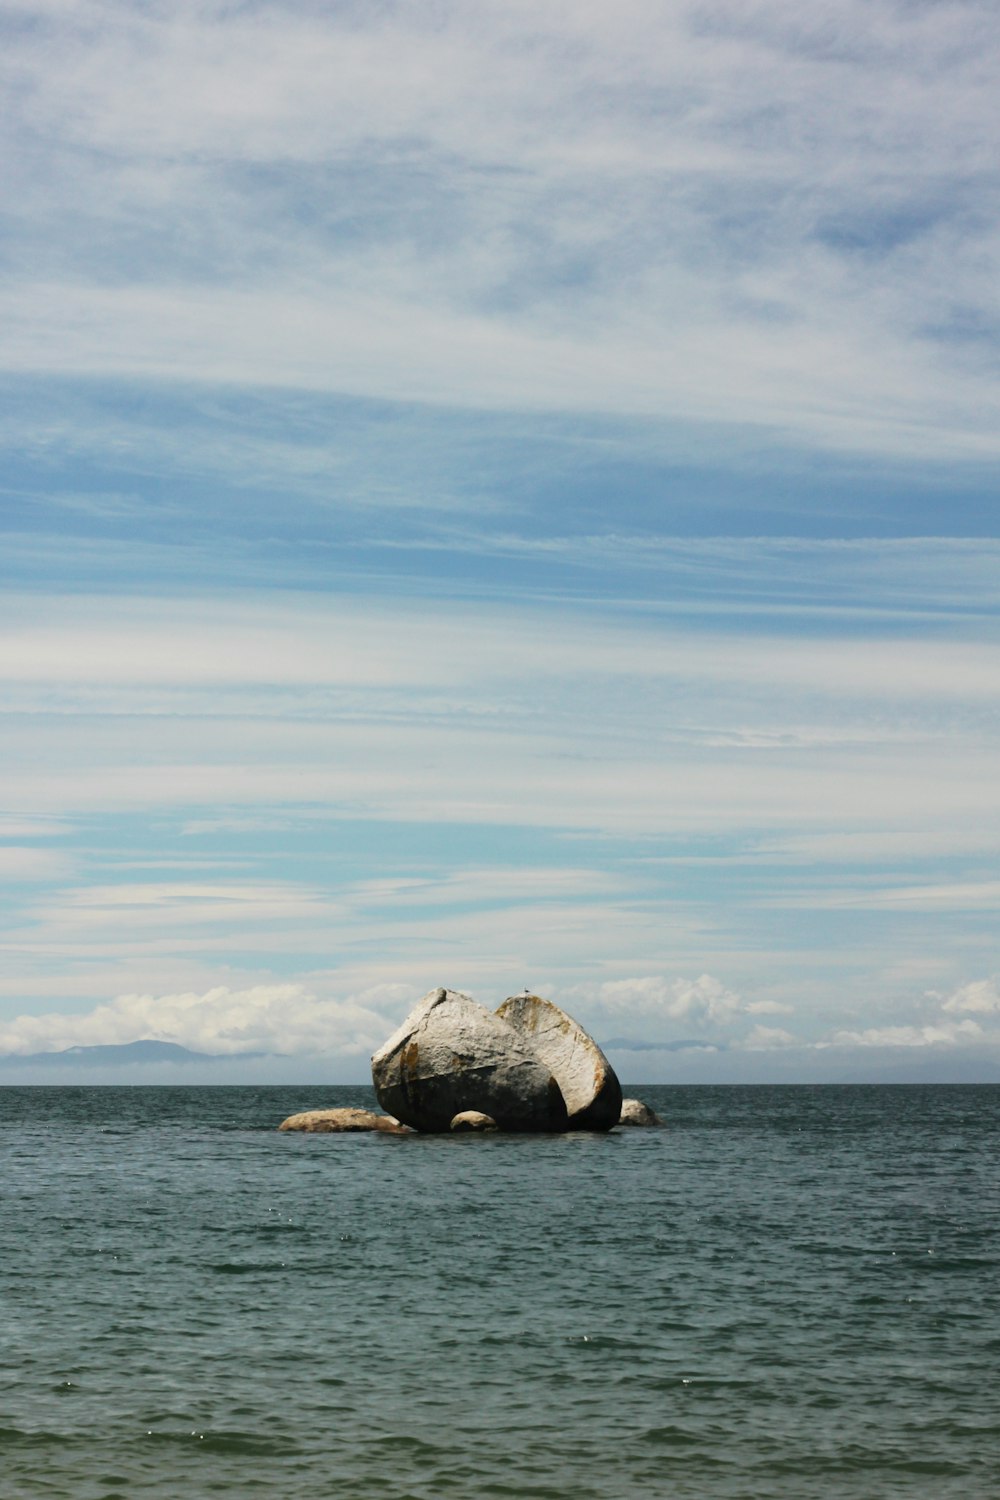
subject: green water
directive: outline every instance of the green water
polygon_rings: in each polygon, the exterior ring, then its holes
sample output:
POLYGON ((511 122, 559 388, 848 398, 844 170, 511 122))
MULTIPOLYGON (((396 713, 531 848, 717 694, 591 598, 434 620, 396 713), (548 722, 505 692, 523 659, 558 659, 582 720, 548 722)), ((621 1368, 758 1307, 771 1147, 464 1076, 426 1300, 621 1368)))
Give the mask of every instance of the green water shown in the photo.
POLYGON ((496 1500, 507 1496, 552 1500, 806 1500, 917 1496, 991 1500, 1000 1493, 1000 1087, 930 1088, 638 1088, 670 1127, 603 1136, 417 1138, 277 1135, 274 1126, 297 1108, 369 1101, 366 1089, 182 1088, 0 1088, 0 1494, 3 1500, 266 1496, 289 1500, 496 1500))

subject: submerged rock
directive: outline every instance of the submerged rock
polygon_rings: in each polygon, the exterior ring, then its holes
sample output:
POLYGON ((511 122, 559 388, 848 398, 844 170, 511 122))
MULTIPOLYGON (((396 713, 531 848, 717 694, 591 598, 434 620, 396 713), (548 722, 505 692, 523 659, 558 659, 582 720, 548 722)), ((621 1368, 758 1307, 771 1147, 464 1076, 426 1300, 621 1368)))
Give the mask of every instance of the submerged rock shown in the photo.
POLYGON ((582 1026, 553 1003, 534 994, 528 993, 507 998, 496 1013, 522 1036, 525 1042, 555 1077, 566 1103, 569 1129, 609 1130, 619 1122, 622 1102, 621 1086, 610 1062, 582 1026))
POLYGON ((623 1126, 634 1127, 663 1127, 664 1122, 649 1106, 637 1099, 629 1098, 622 1101, 621 1113, 618 1123, 623 1126))
POLYGON ((323 1110, 313 1110, 291 1115, 278 1126, 279 1131, 295 1131, 311 1133, 332 1133, 373 1131, 390 1134, 406 1134, 411 1133, 397 1119, 362 1108, 345 1107, 323 1110))
POLYGON ((567 1128, 567 1110, 559 1086, 552 1074, 507 1022, 484 1008, 467 995, 441 988, 429 992, 372 1059, 372 1076, 379 1104, 402 1122, 422 1131, 447 1131, 455 1115, 471 1110, 489 1115, 501 1129, 517 1131, 555 1131, 567 1128))
POLYGON ((496 1121, 490 1116, 475 1110, 468 1110, 455 1115, 450 1124, 450 1131, 455 1132, 495 1132, 498 1128, 496 1121))

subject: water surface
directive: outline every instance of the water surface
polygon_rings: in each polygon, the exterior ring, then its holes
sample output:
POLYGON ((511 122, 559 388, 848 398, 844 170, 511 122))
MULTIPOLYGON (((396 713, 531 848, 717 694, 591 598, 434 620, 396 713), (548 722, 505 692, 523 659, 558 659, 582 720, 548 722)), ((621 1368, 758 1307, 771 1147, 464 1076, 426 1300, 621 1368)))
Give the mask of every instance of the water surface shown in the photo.
POLYGON ((333 1088, 0 1088, 0 1490, 6 1500, 280 1496, 282 1500, 571 1500, 862 1500, 900 1496, 992 1500, 1000 1491, 1000 1164, 1000 1086, 674 1088, 635 1089, 665 1116, 669 1129, 597 1136, 412 1138, 278 1135, 277 1123, 295 1109, 371 1101, 369 1090, 333 1088))

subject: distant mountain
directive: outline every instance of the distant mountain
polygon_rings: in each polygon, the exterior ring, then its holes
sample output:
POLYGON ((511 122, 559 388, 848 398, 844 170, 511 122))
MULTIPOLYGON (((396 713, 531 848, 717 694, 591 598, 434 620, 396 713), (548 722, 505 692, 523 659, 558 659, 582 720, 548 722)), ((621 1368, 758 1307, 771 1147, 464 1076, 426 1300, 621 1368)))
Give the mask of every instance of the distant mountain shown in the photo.
POLYGON ((219 1055, 193 1051, 178 1044, 150 1039, 145 1039, 126 1044, 110 1045, 77 1046, 59 1051, 40 1052, 35 1054, 0 1057, 0 1067, 11 1067, 15 1068, 44 1066, 80 1068, 158 1064, 222 1063, 232 1060, 243 1060, 263 1057, 267 1055, 259 1052, 219 1055))
POLYGON ((710 1048, 715 1051, 726 1050, 721 1043, 705 1040, 691 1039, 672 1041, 644 1041, 618 1037, 600 1043, 604 1051, 613 1050, 640 1052, 655 1051, 678 1052, 694 1050, 700 1051, 710 1048))

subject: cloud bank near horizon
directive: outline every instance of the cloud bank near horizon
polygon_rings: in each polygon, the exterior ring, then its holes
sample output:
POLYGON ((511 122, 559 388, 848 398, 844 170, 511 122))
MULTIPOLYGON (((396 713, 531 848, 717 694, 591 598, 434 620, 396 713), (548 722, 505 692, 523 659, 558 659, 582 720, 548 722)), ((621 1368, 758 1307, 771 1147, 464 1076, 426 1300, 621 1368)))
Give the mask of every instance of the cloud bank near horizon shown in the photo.
MULTIPOLYGON (((796 1057, 815 1067, 828 1052, 842 1068, 867 1054, 951 1054, 963 1060, 974 1075, 976 1053, 1000 1049, 1000 991, 995 977, 970 983, 946 997, 930 992, 919 998, 929 1017, 923 1024, 873 1027, 860 1031, 834 1031, 812 1040, 802 1033, 793 1006, 748 1000, 728 989, 713 975, 703 974, 695 979, 646 976, 552 990, 552 997, 578 1015, 611 1053, 634 1070, 639 1053, 649 1073, 651 1059, 667 1053, 676 1058, 773 1054, 796 1057), (628 1034, 610 1034, 624 1025, 628 1034)), ((358 994, 336 998, 303 984, 257 985, 240 991, 223 985, 203 993, 127 994, 80 1014, 22 1015, 0 1026, 0 1064, 81 1047, 120 1045, 140 1039, 170 1042, 224 1062, 262 1056, 278 1081, 282 1064, 323 1063, 366 1077, 366 1063, 419 997, 410 985, 379 984, 358 994)), ((496 1004, 499 992, 482 1003, 496 1004)))

